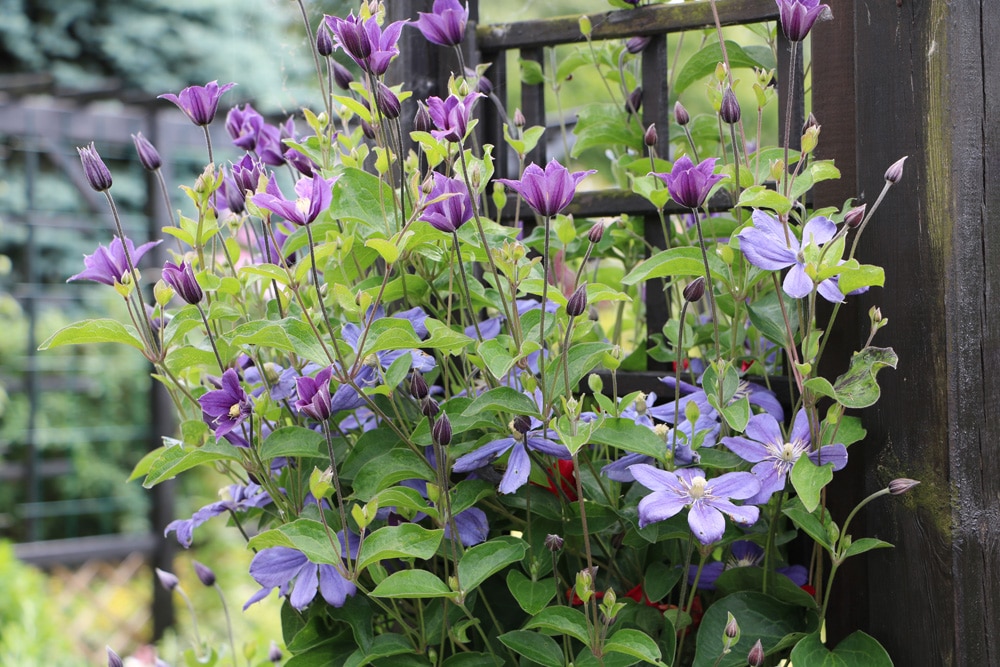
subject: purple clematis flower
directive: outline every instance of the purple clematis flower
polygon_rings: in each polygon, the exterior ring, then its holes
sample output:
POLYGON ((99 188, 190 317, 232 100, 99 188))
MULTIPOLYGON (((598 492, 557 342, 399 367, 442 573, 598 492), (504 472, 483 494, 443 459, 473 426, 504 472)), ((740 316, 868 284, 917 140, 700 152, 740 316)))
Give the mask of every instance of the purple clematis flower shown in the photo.
POLYGON ((783 436, 778 422, 771 416, 765 413, 751 417, 744 432, 747 437, 736 436, 723 438, 722 442, 733 452, 750 463, 755 463, 751 471, 760 481, 760 492, 747 500, 748 504, 766 504, 774 492, 783 492, 788 474, 800 456, 805 452, 816 466, 832 462, 835 472, 846 466, 848 457, 845 445, 838 443, 821 447, 816 451, 810 451, 811 436, 807 413, 801 409, 795 416, 787 442, 783 436))
POLYGON ((317 175, 311 178, 302 178, 295 184, 295 191, 299 198, 293 201, 285 198, 272 174, 264 193, 254 195, 251 201, 259 207, 278 214, 287 220, 299 225, 306 225, 311 223, 324 211, 329 207, 332 197, 332 188, 337 178, 325 179, 317 175))
POLYGON ((541 421, 533 417, 519 416, 510 423, 511 436, 492 441, 458 458, 453 465, 453 472, 471 472, 486 466, 509 450, 510 454, 506 470, 503 475, 498 490, 504 494, 512 493, 528 482, 531 469, 531 461, 527 450, 531 449, 564 460, 569 460, 572 456, 565 446, 551 439, 555 431, 544 430, 541 421))
POLYGON ((471 92, 462 99, 452 93, 445 101, 435 96, 427 98, 427 104, 428 112, 436 129, 430 132, 436 139, 459 143, 463 141, 467 133, 471 114, 476 101, 482 94, 477 92, 471 92))
POLYGON ((543 169, 533 163, 526 167, 520 180, 502 179, 497 180, 512 188, 522 196, 527 204, 541 216, 550 217, 559 213, 572 201, 579 183, 590 174, 596 173, 596 169, 572 173, 553 158, 543 169))
POLYGON ((137 265, 143 255, 162 241, 148 242, 136 249, 131 239, 127 239, 124 248, 119 237, 115 237, 107 248, 100 244, 93 254, 84 256, 85 271, 70 277, 67 281, 84 280, 89 280, 111 286, 121 282, 122 277, 129 271, 125 253, 126 247, 133 262, 137 265))
MULTIPOLYGON (((290 399, 296 396, 296 379, 300 375, 294 367, 284 368, 272 362, 264 362, 262 370, 256 366, 249 366, 244 371, 244 379, 248 386, 255 386, 251 391, 251 396, 258 397, 264 393, 265 387, 269 387, 269 395, 272 401, 282 401, 290 399)), ((305 370, 317 367, 313 364, 308 364, 305 370)))
POLYGON ((219 100, 223 94, 237 84, 229 83, 220 87, 215 80, 203 86, 191 86, 184 89, 178 95, 172 94, 163 94, 158 97, 172 102, 176 105, 197 125, 206 126, 212 123, 216 114, 219 100))
POLYGON ((467 2, 464 8, 458 0, 435 0, 431 13, 419 12, 419 18, 415 24, 427 40, 435 44, 448 47, 458 45, 463 41, 469 16, 469 8, 467 2))
MULTIPOLYGON (((339 566, 313 563, 300 551, 286 547, 271 547, 260 551, 254 556, 249 569, 250 575, 263 587, 244 604, 244 609, 268 596, 273 588, 278 588, 280 595, 287 596, 292 607, 300 610, 306 608, 314 599, 318 590, 325 601, 335 607, 343 606, 347 598, 356 594, 356 586, 344 577, 339 566)), ((356 535, 348 535, 351 557, 356 558, 359 540, 356 535)), ((342 533, 338 533, 342 552, 348 552, 348 547, 342 533)))
POLYGON ((394 22, 383 28, 379 26, 375 15, 364 20, 360 16, 355 17, 352 11, 347 18, 326 15, 324 19, 336 42, 336 48, 341 48, 363 69, 375 76, 380 76, 386 73, 389 63, 400 52, 396 45, 405 21, 394 22))
POLYGON ((325 421, 332 415, 332 398, 330 388, 330 382, 333 370, 333 366, 328 366, 317 373, 315 377, 303 376, 297 378, 296 383, 298 399, 295 403, 295 408, 304 414, 318 421, 325 421))
MULTIPOLYGON (((673 460, 676 465, 684 465, 697 464, 700 460, 700 455, 694 450, 693 444, 700 439, 699 447, 711 447, 715 445, 722 425, 715 418, 711 418, 703 414, 699 416, 695 425, 686 419, 672 429, 661 423, 650 427, 664 442, 666 451, 672 453, 673 460)), ((636 481, 629 468, 638 463, 653 464, 653 457, 636 453, 630 453, 606 465, 601 469, 601 473, 609 479, 622 483, 636 481)), ((627 417, 623 411, 622 417, 627 417)))
POLYGON ((164 537, 173 531, 179 543, 188 549, 193 541, 193 530, 214 517, 229 512, 245 512, 253 508, 263 507, 271 503, 272 499, 264 489, 256 484, 251 483, 245 486, 241 485, 230 485, 219 494, 223 499, 205 506, 195 512, 190 519, 174 520, 165 527, 164 537))
POLYGON ((709 480, 701 469, 695 468, 680 469, 674 472, 663 471, 646 464, 635 464, 629 470, 638 482, 653 491, 641 500, 638 507, 640 528, 673 517, 686 507, 690 508, 687 521, 693 533, 703 545, 711 544, 721 539, 725 530, 724 513, 740 525, 752 525, 759 517, 759 508, 753 505, 737 506, 731 500, 743 500, 758 494, 761 485, 753 474, 745 472, 733 472, 724 474, 709 480))
POLYGON ((220 389, 208 392, 201 396, 198 400, 207 422, 211 426, 215 427, 214 433, 217 439, 228 434, 247 419, 252 412, 252 402, 242 387, 236 371, 230 368, 223 373, 220 389))
POLYGON ((434 186, 425 201, 427 202, 419 218, 429 223, 438 230, 448 233, 454 232, 473 217, 473 204, 468 188, 465 183, 457 179, 449 178, 438 172, 433 172, 434 186))
POLYGON ((832 18, 829 6, 825 4, 820 4, 819 0, 775 0, 779 10, 779 21, 784 33, 789 40, 795 42, 804 40, 815 22, 826 12, 832 18))
MULTIPOLYGON (((835 223, 823 216, 818 216, 806 223, 802 230, 802 241, 798 239, 790 229, 786 229, 777 219, 761 210, 754 210, 752 214, 753 225, 740 232, 737 236, 740 240, 740 249, 752 265, 763 270, 774 271, 790 268, 783 281, 783 288, 786 294, 797 299, 810 295, 814 287, 814 280, 806 273, 806 262, 803 251, 806 246, 821 246, 833 239, 837 232, 835 223)), ((820 283, 816 291, 828 301, 838 303, 843 301, 844 297, 835 278, 828 278, 820 283)))
POLYGON ((263 116, 253 108, 249 103, 241 107, 234 107, 228 112, 225 124, 226 129, 233 141, 234 145, 243 150, 251 152, 256 149, 258 138, 265 122, 263 116))
POLYGON ((191 265, 183 260, 179 266, 167 261, 164 266, 162 272, 162 279, 186 302, 192 305, 200 303, 204 297, 203 292, 198 283, 191 265))
MULTIPOLYGON (((764 550, 758 545, 747 540, 737 540, 730 546, 730 557, 725 561, 715 561, 704 565, 697 586, 701 590, 716 590, 715 583, 719 576, 726 570, 742 567, 759 567, 763 560, 764 550)), ((776 568, 775 571, 791 580, 795 585, 800 587, 806 584, 808 580, 808 571, 803 565, 792 565, 776 568)), ((689 586, 694 584, 697 575, 698 565, 690 565, 688 575, 689 586)))
POLYGON ((652 172, 666 184, 671 198, 681 206, 692 209, 699 209, 705 202, 713 186, 725 177, 713 173, 717 158, 708 158, 695 165, 688 156, 684 155, 676 160, 670 172, 664 173, 652 172))

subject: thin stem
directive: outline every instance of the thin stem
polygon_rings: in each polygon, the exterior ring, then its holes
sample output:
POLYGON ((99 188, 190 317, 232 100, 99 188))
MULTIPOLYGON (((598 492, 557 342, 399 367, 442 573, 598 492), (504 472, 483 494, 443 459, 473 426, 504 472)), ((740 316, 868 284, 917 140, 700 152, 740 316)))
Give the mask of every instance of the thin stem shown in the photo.
POLYGON ((718 319, 714 295, 714 285, 711 274, 707 251, 700 219, 700 215, 698 209, 692 208, 692 212, 694 216, 703 262, 705 273, 705 288, 709 301, 709 307, 713 323, 716 358, 721 360, 721 346, 718 319))
POLYGON ((452 232, 453 243, 460 274, 462 280, 467 303, 468 312, 475 331, 477 340, 482 344, 483 338, 471 300, 471 293, 465 268, 464 263, 462 259, 460 245, 457 231, 452 232))
POLYGON ((202 128, 205 136, 207 147, 209 160, 209 164, 214 167, 214 157, 211 139, 209 130, 209 126, 205 125, 202 128))
POLYGON ((223 592, 218 583, 213 584, 213 585, 220 599, 224 613, 228 637, 230 648, 233 654, 233 663, 234 667, 238 667, 237 657, 231 619, 228 607, 223 592))
POLYGON ((219 352, 211 329, 208 322, 206 314, 200 304, 195 304, 206 328, 206 333, 216 358, 221 372, 226 372, 226 367, 222 360, 219 352))

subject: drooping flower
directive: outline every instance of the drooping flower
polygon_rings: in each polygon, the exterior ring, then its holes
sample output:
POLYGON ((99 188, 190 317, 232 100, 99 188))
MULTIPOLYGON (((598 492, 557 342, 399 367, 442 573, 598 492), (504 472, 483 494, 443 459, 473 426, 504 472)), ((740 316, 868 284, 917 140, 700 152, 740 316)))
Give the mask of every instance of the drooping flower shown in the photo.
POLYGON ((462 225, 473 217, 473 204, 468 188, 465 183, 458 179, 450 178, 438 172, 433 172, 434 186, 426 198, 427 203, 420 215, 420 219, 427 222, 437 229, 444 232, 449 233, 456 231, 462 225))
POLYGON ((333 370, 333 366, 328 366, 317 373, 315 377, 303 376, 297 378, 296 383, 298 399, 295 403, 295 408, 304 414, 318 421, 325 421, 332 415, 332 398, 330 388, 330 382, 333 370))
POLYGON ((71 277, 66 281, 89 280, 111 286, 122 282, 122 278, 129 270, 125 252, 126 247, 134 264, 138 264, 143 255, 162 241, 148 242, 136 248, 130 239, 126 239, 126 243, 124 247, 119 237, 115 237, 107 248, 100 244, 93 254, 84 256, 85 270, 71 277))
POLYGON ((469 8, 467 2, 464 8, 458 0, 435 0, 431 13, 419 12, 419 18, 415 25, 429 42, 447 47, 458 45, 463 41, 469 16, 469 8))
POLYGON ((713 174, 716 158, 708 158, 695 165, 688 156, 684 155, 676 160, 670 172, 660 173, 652 172, 666 184, 671 198, 680 205, 687 208, 698 209, 703 205, 714 185, 723 179, 723 175, 713 174))
POLYGON ((572 173, 553 158, 543 169, 534 163, 525 168, 521 180, 496 179, 518 192, 535 212, 544 217, 554 216, 566 208, 575 196, 577 186, 585 178, 597 170, 589 170, 572 173))
POLYGON ((191 546, 193 539, 193 530, 213 517, 232 512, 245 512, 251 509, 263 507, 273 502, 270 496, 260 485, 250 483, 245 486, 236 484, 226 487, 220 494, 222 499, 205 506, 194 513, 190 519, 181 519, 170 522, 165 528, 164 537, 174 532, 179 543, 187 549, 191 546))
MULTIPOLYGON (((802 240, 798 239, 791 229, 787 229, 775 218, 759 209, 752 212, 753 225, 739 232, 740 248, 746 258, 753 266, 769 271, 775 271, 790 268, 783 281, 783 291, 794 299, 802 298, 811 293, 814 283, 806 271, 806 262, 803 249, 810 245, 818 247, 830 241, 837 233, 836 225, 824 216, 813 217, 802 229, 802 240)), ((820 282, 817 292, 828 301, 838 303, 843 301, 844 297, 833 277, 820 282)))
POLYGON ((232 431, 249 417, 252 412, 252 405, 250 399, 241 385, 236 371, 230 368, 225 371, 221 379, 221 388, 204 394, 198 400, 210 426, 215 426, 214 434, 216 438, 221 438, 232 431))
POLYGON ((375 15, 365 19, 354 16, 353 10, 347 18, 326 15, 324 19, 335 40, 337 48, 341 48, 362 68, 375 76, 380 76, 386 73, 389 64, 394 57, 399 54, 397 43, 405 21, 394 22, 383 28, 379 26, 375 15))
POLYGON ((744 500, 757 494, 761 485, 751 473, 741 472, 726 473, 708 480, 703 470, 696 468, 684 468, 673 472, 663 471, 646 464, 635 464, 628 469, 639 483, 653 491, 638 504, 640 528, 673 517, 683 509, 689 506, 688 523, 695 537, 703 544, 710 544, 720 540, 725 530, 724 514, 740 525, 752 525, 759 517, 759 508, 753 505, 737 506, 731 500, 744 500))
POLYGON ((172 94, 163 94, 157 97, 173 102, 177 106, 197 125, 206 126, 212 123, 216 114, 219 100, 223 94, 237 84, 229 83, 220 87, 215 80, 203 86, 191 86, 184 89, 178 95, 172 94))
POLYGON ((169 261, 163 266, 162 275, 165 282, 172 287, 185 302, 192 305, 200 303, 203 298, 203 292, 196 278, 191 265, 183 260, 180 265, 176 265, 169 261))
POLYGON ((819 0, 775 0, 779 10, 779 21, 786 37, 791 41, 796 42, 804 40, 815 22, 825 12, 830 13, 830 7, 825 4, 820 4, 819 0))
POLYGON ((112 175, 97 151, 93 141, 89 146, 76 148, 78 152, 85 174, 85 176, 89 184, 95 191, 102 192, 111 188, 112 184, 112 175))
MULTIPOLYGON (((312 563, 303 552, 287 547, 270 547, 262 550, 256 554, 251 562, 249 574, 263 587, 244 604, 244 609, 268 596, 273 588, 278 588, 280 595, 287 596, 292 607, 299 610, 306 608, 314 599, 318 590, 325 601, 335 607, 343 606, 347 598, 356 594, 356 586, 342 575, 336 565, 312 563)), ((338 532, 342 552, 347 552, 349 541, 351 558, 356 557, 358 545, 358 538, 351 534, 347 540, 338 532)))
POLYGON ((770 415, 765 413, 751 417, 742 436, 725 437, 722 441, 730 450, 748 462, 755 464, 751 470, 760 482, 760 491, 746 501, 750 504, 766 504, 774 492, 781 492, 785 487, 787 476, 800 456, 805 452, 817 466, 832 462, 834 470, 840 470, 846 465, 848 457, 846 447, 841 443, 822 446, 816 451, 810 451, 811 437, 807 412, 801 409, 794 417, 791 430, 787 440, 783 437, 778 422, 770 415))
POLYGON ((337 178, 324 179, 318 175, 308 178, 302 178, 294 185, 297 198, 293 201, 285 198, 272 174, 264 193, 255 194, 251 201, 257 206, 277 214, 289 221, 299 225, 306 225, 311 223, 324 211, 329 207, 332 197, 332 188, 337 178))
POLYGON ((462 99, 452 93, 445 101, 435 96, 427 98, 428 111, 434 125, 437 129, 431 130, 431 135, 438 139, 458 143, 463 141, 468 130, 471 114, 476 101, 482 94, 477 92, 471 92, 462 99))

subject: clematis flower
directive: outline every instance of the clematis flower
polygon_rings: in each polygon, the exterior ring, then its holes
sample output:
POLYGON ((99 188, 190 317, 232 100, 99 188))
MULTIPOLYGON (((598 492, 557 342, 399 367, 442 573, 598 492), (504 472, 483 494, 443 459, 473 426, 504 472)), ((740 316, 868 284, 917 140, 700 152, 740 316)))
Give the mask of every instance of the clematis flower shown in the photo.
POLYGON ((759 517, 759 508, 753 505, 738 506, 732 503, 732 499, 741 500, 755 496, 760 491, 760 484, 752 473, 740 472, 727 473, 707 480, 703 470, 696 468, 684 468, 673 472, 663 471, 646 464, 635 464, 628 469, 639 483, 653 491, 641 500, 638 506, 640 528, 671 518, 685 508, 689 507, 688 522, 693 533, 701 543, 706 545, 720 540, 725 530, 724 513, 740 525, 752 525, 759 517))
POLYGON ((379 26, 375 16, 364 19, 354 16, 353 10, 347 18, 326 15, 324 19, 336 42, 336 48, 342 49, 362 68, 375 76, 380 76, 386 73, 390 61, 400 53, 397 44, 402 28, 406 21, 393 22, 384 28, 379 26))
POLYGON ((278 214, 290 222, 300 225, 310 224, 324 211, 329 207, 332 197, 332 188, 337 178, 325 179, 317 175, 310 178, 301 178, 295 185, 297 199, 293 201, 285 198, 272 174, 264 193, 254 195, 251 201, 259 207, 278 214))
POLYGON ((193 305, 201 302, 203 298, 203 292, 195 277, 192 266, 183 260, 179 266, 167 261, 163 267, 162 276, 165 282, 172 287, 181 298, 186 302, 193 305))
MULTIPOLYGON (((662 423, 650 428, 664 441, 666 452, 672 455, 674 463, 678 465, 698 464, 701 456, 692 448, 696 440, 700 440, 699 447, 711 447, 715 445, 721 428, 717 414, 713 416, 701 414, 694 425, 688 420, 682 421, 678 426, 671 428, 662 423)), ((609 479, 623 483, 636 481, 629 468, 637 463, 653 464, 653 457, 637 453, 629 453, 601 468, 601 473, 609 479)))
POLYGON ((164 532, 165 537, 173 532, 181 545, 186 548, 190 547, 193 540, 193 530, 213 517, 232 512, 245 512, 251 509, 263 507, 273 502, 270 495, 261 487, 254 483, 250 483, 245 486, 237 484, 228 486, 220 492, 221 500, 205 506, 194 513, 190 519, 174 520, 167 525, 164 532))
MULTIPOLYGON (((736 236, 740 239, 740 249, 749 262, 756 267, 769 271, 775 271, 790 268, 783 281, 783 289, 790 297, 800 299, 811 293, 814 283, 807 273, 803 249, 808 246, 821 246, 831 240, 837 233, 836 225, 826 217, 818 216, 807 222, 803 228, 801 241, 775 218, 761 210, 754 210, 752 214, 752 226, 745 229, 736 236)), ((828 301, 838 303, 843 301, 844 297, 833 277, 820 282, 816 291, 828 301)))
POLYGON ((694 209, 701 208, 713 186, 724 178, 720 175, 713 173, 717 158, 708 158, 695 165, 688 156, 684 155, 676 160, 670 172, 662 173, 652 172, 666 184, 671 197, 675 202, 684 207, 694 209))
POLYGON ((431 13, 419 12, 419 18, 415 25, 429 42, 447 47, 459 45, 463 41, 469 16, 469 7, 467 2, 464 8, 458 0, 435 0, 431 13))
POLYGON ((804 409, 795 414, 787 442, 783 436, 778 422, 769 414, 761 414, 751 417, 742 436, 725 437, 722 441, 730 450, 748 462, 755 464, 751 470, 760 482, 760 492, 747 500, 748 504, 766 504, 774 492, 783 492, 788 474, 800 456, 805 452, 816 466, 832 462, 835 471, 847 466, 847 448, 841 443, 821 447, 816 451, 810 451, 811 438, 808 417, 804 409))
POLYGON ((432 136, 438 139, 458 143, 463 141, 467 132, 471 114, 476 101, 482 94, 477 92, 471 92, 462 99, 452 93, 445 101, 435 96, 427 98, 427 106, 432 122, 437 129, 431 131, 432 136))
POLYGON ((215 427, 214 433, 216 438, 220 438, 228 434, 247 419, 252 412, 252 405, 250 399, 242 387, 236 371, 230 368, 223 373, 220 389, 208 392, 198 399, 207 422, 211 426, 215 427))
MULTIPOLYGON (((272 362, 265 362, 262 369, 252 365, 244 369, 244 380, 248 386, 254 387, 250 392, 253 397, 261 396, 269 386, 269 395, 272 401, 281 401, 290 399, 296 396, 296 379, 301 375, 294 367, 284 368, 272 362)), ((303 371, 306 372, 319 366, 309 363, 303 371)))
POLYGON ((234 107, 228 112, 225 124, 226 129, 233 141, 234 145, 243 150, 250 152, 255 151, 261 130, 265 122, 263 116, 253 108, 249 103, 241 107, 234 107))
MULTIPOLYGON (((669 424, 677 423, 679 416, 682 421, 689 405, 692 401, 697 406, 700 414, 699 419, 706 416, 715 420, 719 419, 717 411, 709 403, 704 388, 680 380, 680 398, 676 406, 672 400, 661 405, 649 408, 650 415, 669 424)), ((784 409, 774 393, 765 387, 745 380, 741 380, 729 404, 733 403, 746 397, 751 406, 755 406, 770 414, 780 421, 784 421, 784 409)), ((676 379, 672 376, 659 378, 668 388, 668 395, 673 395, 676 379)))
MULTIPOLYGON (((715 583, 719 576, 726 570, 742 567, 759 567, 763 561, 764 551, 759 545, 747 540, 736 540, 730 547, 730 557, 725 561, 714 561, 703 566, 697 587, 702 590, 716 590, 715 583)), ((775 572, 786 577, 799 587, 804 586, 808 580, 808 571, 803 565, 793 565, 776 568, 775 572)), ((694 584, 697 575, 698 565, 690 565, 688 575, 689 586, 694 584)))
POLYGON ((328 420, 332 413, 332 398, 330 388, 330 382, 333 370, 333 366, 328 366, 317 373, 315 377, 303 376, 296 378, 296 384, 298 399, 295 403, 295 408, 304 414, 318 421, 328 420))
POLYGON ((96 191, 101 192, 109 190, 112 186, 113 181, 110 171, 100 156, 93 141, 89 146, 76 148, 85 172, 85 176, 90 186, 96 191))
POLYGON ((797 42, 805 39, 813 25, 825 12, 832 18, 829 5, 820 4, 819 0, 775 0, 779 10, 779 19, 783 32, 790 41, 797 42))
POLYGON ((438 230, 448 233, 454 232, 473 217, 473 204, 468 188, 465 183, 457 179, 447 177, 438 172, 433 172, 434 187, 425 200, 431 203, 426 204, 419 218, 429 223, 438 230))
MULTIPOLYGON (((268 596, 274 588, 279 588, 279 594, 287 597, 292 607, 299 610, 306 608, 314 599, 318 591, 326 602, 335 607, 342 607, 348 597, 356 594, 356 586, 342 575, 337 566, 328 564, 317 564, 310 561, 305 554, 295 549, 286 547, 270 547, 262 550, 256 554, 251 562, 249 574, 263 587, 244 604, 244 609, 268 596)), ((356 557, 359 539, 351 534, 346 541, 342 533, 338 533, 342 552, 349 552, 352 558, 356 557)))
POLYGON ((522 196, 527 204, 541 216, 550 217, 559 213, 572 201, 579 183, 590 174, 596 173, 596 169, 572 173, 553 158, 543 169, 533 163, 526 167, 520 180, 502 179, 497 180, 512 188, 522 196))
POLYGON ((120 238, 115 237, 107 248, 100 244, 93 254, 84 256, 85 270, 71 277, 66 281, 88 280, 112 286, 123 281, 122 277, 129 271, 125 253, 126 247, 133 262, 137 265, 143 255, 162 241, 158 241, 146 243, 136 248, 130 239, 126 239, 126 246, 122 245, 120 238))
POLYGON ((197 125, 206 126, 212 123, 216 114, 219 100, 223 94, 237 84, 229 83, 220 87, 215 80, 203 86, 191 86, 184 89, 178 95, 172 94, 164 94, 157 97, 173 102, 177 106, 197 125))
POLYGON ((531 449, 564 460, 570 459, 571 455, 565 446, 551 439, 552 431, 543 429, 542 421, 533 418, 519 416, 510 423, 511 436, 492 441, 458 458, 453 465, 453 472, 470 472, 484 467, 510 450, 507 468, 502 477, 499 487, 500 493, 507 494, 514 492, 528 481, 531 469, 531 460, 527 450, 531 449))

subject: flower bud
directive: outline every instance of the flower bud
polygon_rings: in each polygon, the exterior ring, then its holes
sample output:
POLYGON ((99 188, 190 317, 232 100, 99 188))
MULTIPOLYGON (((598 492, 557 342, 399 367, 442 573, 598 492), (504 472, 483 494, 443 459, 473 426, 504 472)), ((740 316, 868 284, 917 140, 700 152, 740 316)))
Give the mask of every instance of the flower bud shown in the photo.
POLYGON ((728 124, 734 124, 739 122, 741 117, 741 111, 739 103, 731 87, 727 87, 723 95, 719 113, 722 120, 728 124))
POLYGON ((414 116, 413 125, 415 131, 429 133, 433 127, 433 122, 430 116, 428 108, 421 102, 418 106, 417 110, 414 116))
POLYGON ((764 661, 765 655, 760 639, 758 639, 749 652, 747 658, 748 664, 752 667, 761 667, 764 661))
POLYGON ((821 126, 817 124, 809 127, 804 133, 801 138, 801 152, 805 154, 811 153, 815 149, 818 144, 818 139, 820 134, 821 126))
POLYGON ((99 192, 105 191, 111 188, 112 184, 112 177, 110 171, 105 164, 96 150, 93 141, 89 146, 77 148, 84 170, 86 178, 90 186, 95 190, 99 192))
POLYGON ((119 655, 109 647, 106 647, 106 649, 108 660, 108 667, 123 667, 123 661, 119 655))
POLYGON ((432 429, 432 437, 434 442, 441 446, 447 446, 451 443, 452 437, 452 428, 450 422, 446 414, 442 413, 435 422, 432 429))
POLYGON ((156 567, 155 572, 157 577, 162 586, 168 591, 173 591, 179 584, 179 579, 173 574, 156 567))
POLYGON ((421 413, 428 418, 434 418, 440 411, 440 406, 433 398, 427 397, 421 403, 421 413))
POLYGON ((728 612, 728 618, 727 623, 724 629, 724 641, 728 640, 732 643, 737 643, 740 633, 739 625, 731 612, 728 612))
POLYGON ((803 125, 802 130, 803 135, 811 128, 820 126, 817 119, 813 113, 810 113, 806 119, 803 125))
POLYGON ((168 304, 175 294, 175 291, 161 279, 157 281, 154 287, 154 299, 157 305, 162 307, 168 304))
POLYGON ((678 125, 685 126, 690 122, 690 115, 684 106, 677 100, 674 107, 674 117, 678 125))
POLYGON ((320 56, 327 57, 331 55, 334 49, 332 37, 324 22, 324 23, 319 26, 316 36, 316 45, 317 51, 320 56))
POLYGON ((333 61, 333 76, 335 84, 340 88, 346 91, 350 89, 350 85, 354 80, 352 73, 345 67, 338 62, 333 61))
POLYGON ((902 178, 903 172, 903 165, 908 156, 904 156, 892 164, 886 171, 884 177, 887 182, 893 184, 897 183, 902 178))
POLYGON ((649 125, 644 134, 644 142, 647 147, 652 147, 657 145, 658 141, 658 134, 654 123, 649 125))
POLYGON ((527 416, 521 415, 517 415, 512 421, 510 425, 511 430, 518 434, 523 436, 525 434, 530 430, 531 422, 527 416))
POLYGON ((141 164, 147 171, 156 171, 162 164, 162 159, 155 147, 140 133, 131 135, 141 164))
POLYGON ((919 484, 919 481, 907 478, 899 478, 891 481, 888 486, 889 492, 894 495, 900 495, 907 492, 919 484))
POLYGON ((587 308, 586 284, 584 281, 569 298, 566 305, 566 312, 571 317, 576 317, 583 314, 587 308))
POLYGON ((562 550, 564 543, 564 539, 560 536, 556 534, 547 534, 544 541, 544 545, 549 551, 554 553, 562 550))
POLYGON ((643 97, 643 91, 642 86, 637 86, 629 95, 626 101, 625 110, 627 114, 637 114, 641 108, 643 97))
POLYGON ((163 280, 178 293, 185 302, 192 305, 200 303, 205 296, 197 280, 190 264, 182 261, 179 266, 167 261, 164 266, 162 272, 163 280))
POLYGON ((268 660, 273 663, 279 663, 282 658, 282 653, 280 649, 277 644, 272 640, 270 646, 268 653, 268 660))
POLYGON ((597 221, 588 232, 588 238, 591 243, 596 244, 600 242, 603 236, 605 227, 603 223, 597 221))
POLYGON ((863 221, 866 213, 867 204, 863 204, 852 208, 845 214, 844 222, 848 227, 853 229, 859 227, 863 221))
POLYGON ((371 124, 366 121, 362 119, 360 123, 364 136, 370 140, 375 140, 376 136, 374 129, 371 124))
POLYGON ((521 128, 526 125, 527 121, 523 113, 520 108, 516 108, 513 115, 513 122, 516 127, 521 128))
POLYGON ((625 47, 628 52, 633 55, 641 53, 649 43, 651 38, 644 36, 637 36, 628 39, 626 42, 625 47))
POLYGON ((694 303, 698 301, 703 297, 705 290, 705 281, 703 277, 700 276, 695 279, 686 285, 683 291, 683 296, 686 301, 690 303, 694 303))
POLYGON ((417 372, 411 373, 410 393, 413 398, 420 400, 425 399, 429 393, 429 388, 421 373, 417 372))
POLYGON ((192 561, 196 574, 201 583, 207 587, 210 587, 214 585, 216 581, 216 576, 211 568, 197 561, 192 561))
POLYGON ((395 119, 399 117, 401 110, 401 105, 399 100, 395 93, 387 86, 383 83, 379 82, 376 91, 375 98, 377 107, 386 118, 395 119))
POLYGON ((592 33, 592 23, 589 17, 585 15, 581 15, 578 21, 581 34, 588 39, 592 33))

